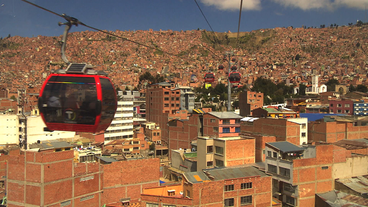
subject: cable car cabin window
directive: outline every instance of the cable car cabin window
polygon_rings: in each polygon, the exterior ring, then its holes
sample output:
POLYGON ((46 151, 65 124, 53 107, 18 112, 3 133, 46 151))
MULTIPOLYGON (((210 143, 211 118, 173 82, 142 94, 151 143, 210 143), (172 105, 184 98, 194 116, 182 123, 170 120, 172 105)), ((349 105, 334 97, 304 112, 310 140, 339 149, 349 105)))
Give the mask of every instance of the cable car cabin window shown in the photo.
POLYGON ((55 123, 62 123, 81 124, 94 125, 96 116, 95 111, 97 100, 97 96, 95 79, 93 77, 89 78, 70 77, 60 76, 52 76, 49 80, 44 89, 42 96, 43 104, 42 102, 43 112, 46 122, 55 123))
POLYGON ((106 124, 110 124, 115 114, 117 105, 115 91, 111 83, 108 79, 102 78, 100 78, 101 87, 102 93, 102 106, 100 124, 102 125, 106 124))

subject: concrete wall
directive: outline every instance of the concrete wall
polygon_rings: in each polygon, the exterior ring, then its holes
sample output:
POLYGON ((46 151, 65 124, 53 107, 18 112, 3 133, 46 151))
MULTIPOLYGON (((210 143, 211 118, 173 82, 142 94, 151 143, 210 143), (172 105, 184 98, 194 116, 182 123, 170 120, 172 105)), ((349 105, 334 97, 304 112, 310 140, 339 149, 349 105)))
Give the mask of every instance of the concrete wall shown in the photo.
POLYGON ((333 164, 332 168, 333 174, 333 179, 343 178, 347 178, 357 176, 367 175, 368 173, 367 162, 368 164, 368 156, 357 156, 355 157, 348 158, 347 157, 346 162, 338 163, 333 164))
POLYGON ((18 124, 19 126, 18 116, 16 115, 0 115, 0 144, 18 144, 19 142, 19 131, 18 124))

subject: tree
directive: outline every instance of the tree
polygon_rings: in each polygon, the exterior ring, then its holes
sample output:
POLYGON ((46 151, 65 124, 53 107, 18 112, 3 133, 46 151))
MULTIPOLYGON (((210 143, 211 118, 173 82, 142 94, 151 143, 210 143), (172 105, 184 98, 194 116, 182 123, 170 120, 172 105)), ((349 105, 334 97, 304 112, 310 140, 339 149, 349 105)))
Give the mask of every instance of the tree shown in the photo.
POLYGON ((15 101, 18 99, 13 95, 9 98, 15 101))
POLYGON ((339 81, 335 79, 332 79, 328 80, 329 81, 325 84, 327 87, 327 91, 335 91, 335 86, 339 84, 339 81))
POLYGON ((300 84, 299 87, 299 95, 303 96, 307 94, 305 94, 306 88, 306 86, 304 84, 300 84))
POLYGON ((356 87, 353 86, 355 85, 350 85, 349 88, 349 92, 351 92, 356 91, 356 87))
POLYGON ((367 93, 368 90, 366 86, 364 85, 357 85, 356 90, 360 92, 367 93))

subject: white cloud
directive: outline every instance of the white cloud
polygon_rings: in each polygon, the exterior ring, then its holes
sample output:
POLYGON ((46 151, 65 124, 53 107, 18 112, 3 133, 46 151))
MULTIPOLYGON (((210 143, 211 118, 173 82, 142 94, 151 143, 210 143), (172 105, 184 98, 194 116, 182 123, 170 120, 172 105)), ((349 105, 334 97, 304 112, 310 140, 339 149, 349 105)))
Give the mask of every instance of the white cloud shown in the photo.
MULTIPOLYGON (((238 0, 201 0, 202 3, 208 6, 213 6, 220 10, 239 10, 240 6, 240 1, 238 0)), ((261 8, 261 0, 243 0, 243 10, 260 10, 261 8)))
POLYGON ((339 7, 347 7, 357 9, 365 9, 365 7, 368 7, 368 0, 271 0, 277 3, 286 7, 297 8, 304 10, 319 9, 333 10, 339 7))
POLYGON ((351 8, 365 10, 363 9, 368 9, 368 0, 335 0, 335 3, 340 6, 345 6, 351 8))

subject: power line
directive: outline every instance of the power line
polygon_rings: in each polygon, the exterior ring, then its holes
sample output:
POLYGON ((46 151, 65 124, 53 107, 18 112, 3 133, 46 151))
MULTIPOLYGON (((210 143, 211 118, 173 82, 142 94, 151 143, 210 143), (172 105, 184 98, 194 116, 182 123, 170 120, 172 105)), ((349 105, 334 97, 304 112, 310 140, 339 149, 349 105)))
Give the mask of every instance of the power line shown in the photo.
MULTIPOLYGON (((107 34, 111 36, 119 38, 123 40, 131 42, 138 45, 146 47, 151 49, 160 51, 166 54, 178 57, 182 57, 178 54, 175 54, 168 52, 162 50, 157 47, 153 47, 133 40, 128 39, 128 38, 117 35, 88 25, 80 21, 76 18, 68 16, 64 14, 59 14, 50 10, 33 3, 28 1, 29 0, 22 0, 22 1, 53 14, 63 18, 72 24, 76 26, 81 25, 94 30, 107 34)), ((219 57, 218 55, 203 45, 201 46, 204 48, 215 55, 215 56, 219 57)), ((213 28, 210 25, 211 29, 213 28)))
POLYGON ((239 16, 238 27, 237 36, 236 43, 236 47, 240 46, 239 45, 239 40, 238 42, 239 37, 239 33, 240 27, 241 16, 242 8, 243 0, 241 0, 240 7, 239 16))

